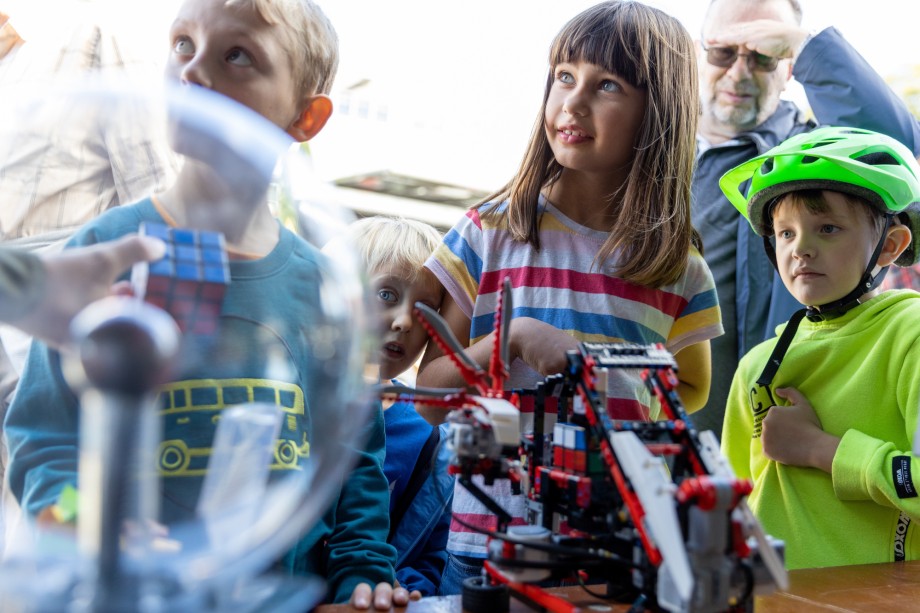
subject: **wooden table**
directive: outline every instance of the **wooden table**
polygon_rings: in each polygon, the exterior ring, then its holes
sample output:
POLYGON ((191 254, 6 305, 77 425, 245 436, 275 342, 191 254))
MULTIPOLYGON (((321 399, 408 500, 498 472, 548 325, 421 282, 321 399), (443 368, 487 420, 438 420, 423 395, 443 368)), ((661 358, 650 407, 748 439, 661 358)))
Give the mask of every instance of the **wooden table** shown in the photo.
POLYGON ((777 592, 767 597, 758 597, 755 601, 755 612, 760 613, 799 613, 805 611, 866 612, 896 612, 920 610, 920 561, 902 563, 880 564, 790 571, 790 589, 786 592, 777 592))
MULTIPOLYGON (((866 613, 920 611, 920 561, 902 563, 882 564, 790 571, 790 590, 755 598, 755 613, 792 613, 833 611, 837 613, 866 613)), ((549 591, 570 600, 589 612, 618 613, 628 611, 629 605, 598 600, 591 597, 579 587, 553 588, 549 591)), ((397 611, 408 613, 462 613, 460 596, 425 598, 397 611)), ((318 608, 316 613, 353 613, 357 611, 346 605, 326 605, 318 608)), ((529 613, 532 609, 511 597, 511 613, 529 613)))

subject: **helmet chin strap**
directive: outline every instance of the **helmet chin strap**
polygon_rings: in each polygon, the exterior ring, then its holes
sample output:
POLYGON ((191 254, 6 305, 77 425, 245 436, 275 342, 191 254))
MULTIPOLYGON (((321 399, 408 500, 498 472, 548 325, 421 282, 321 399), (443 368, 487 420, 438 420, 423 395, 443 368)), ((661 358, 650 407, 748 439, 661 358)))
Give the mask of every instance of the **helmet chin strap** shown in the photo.
MULTIPOLYGON (((759 385, 766 386, 770 385, 778 370, 801 322, 806 317, 812 321, 822 321, 841 316, 861 303, 862 296, 876 289, 884 279, 889 266, 882 267, 878 274, 873 275, 873 271, 883 248, 892 219, 892 215, 886 215, 884 229, 858 285, 850 292, 839 300, 817 306, 810 306, 796 311, 789 320, 757 381, 759 385)), ((763 239, 767 254, 774 266, 778 271, 775 248, 765 235, 763 239)))

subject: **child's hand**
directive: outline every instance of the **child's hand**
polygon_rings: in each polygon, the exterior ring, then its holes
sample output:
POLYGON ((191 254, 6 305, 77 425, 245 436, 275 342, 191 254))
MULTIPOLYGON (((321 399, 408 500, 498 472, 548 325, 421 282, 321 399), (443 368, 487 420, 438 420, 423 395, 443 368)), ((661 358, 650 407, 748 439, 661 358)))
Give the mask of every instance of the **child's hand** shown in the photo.
POLYGON ((402 607, 407 605, 410 600, 417 600, 421 599, 421 593, 417 590, 410 593, 396 582, 395 587, 385 582, 377 583, 372 594, 371 587, 368 583, 361 583, 356 586, 352 594, 350 603, 353 608, 360 609, 369 609, 372 601, 376 610, 387 611, 393 607, 402 607))
POLYGON ((522 317, 511 320, 509 341, 512 360, 517 357, 544 376, 555 374, 563 371, 567 364, 566 351, 578 349, 579 342, 569 334, 539 320, 527 317, 522 317))
POLYGON ((763 421, 762 442, 764 454, 770 459, 788 465, 819 468, 831 474, 832 464, 840 439, 823 431, 821 424, 808 400, 796 388, 777 388, 775 392, 777 396, 791 402, 789 406, 772 406, 763 421))
MULTIPOLYGON (((63 345, 69 340, 71 319, 88 304, 113 293, 113 285, 119 276, 137 262, 155 260, 163 257, 166 247, 163 242, 155 238, 130 235, 110 242, 77 248, 45 256, 43 260, 46 272, 44 296, 34 310, 26 316, 12 323, 26 332, 55 345, 63 345)), ((124 294, 123 289, 116 286, 114 292, 124 294)))

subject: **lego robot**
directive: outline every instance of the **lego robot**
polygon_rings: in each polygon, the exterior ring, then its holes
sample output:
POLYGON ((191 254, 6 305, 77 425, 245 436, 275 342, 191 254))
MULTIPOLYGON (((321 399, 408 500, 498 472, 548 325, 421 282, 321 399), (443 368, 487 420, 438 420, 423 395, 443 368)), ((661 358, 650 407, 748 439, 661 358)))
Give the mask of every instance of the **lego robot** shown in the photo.
POLYGON ((754 594, 788 586, 782 559, 783 543, 766 536, 744 500, 752 484, 734 476, 712 432, 696 432, 677 395, 676 361, 662 346, 619 343, 582 343, 579 351, 568 352, 568 369, 545 380, 533 390, 504 390, 509 355, 504 334, 510 309, 510 286, 506 281, 496 319, 496 342, 488 373, 469 359, 436 312, 418 303, 416 312, 431 336, 462 373, 469 389, 445 390, 416 389, 415 398, 450 411, 446 419, 451 423, 452 474, 499 519, 497 528, 489 533, 489 547, 483 575, 464 582, 463 608, 471 613, 501 613, 507 610, 509 594, 540 610, 571 613, 575 605, 546 591, 545 586, 573 582, 583 585, 591 594, 633 603, 633 609, 683 612, 744 611, 752 609, 754 594), (601 384, 607 371, 624 368, 642 370, 642 379, 664 416, 658 421, 610 420, 601 384), (472 479, 481 474, 487 484, 506 478, 526 497, 527 526, 511 526, 511 516, 472 479), (534 434, 520 434, 521 403, 533 408, 534 434), (554 417, 551 434, 541 434, 554 417))

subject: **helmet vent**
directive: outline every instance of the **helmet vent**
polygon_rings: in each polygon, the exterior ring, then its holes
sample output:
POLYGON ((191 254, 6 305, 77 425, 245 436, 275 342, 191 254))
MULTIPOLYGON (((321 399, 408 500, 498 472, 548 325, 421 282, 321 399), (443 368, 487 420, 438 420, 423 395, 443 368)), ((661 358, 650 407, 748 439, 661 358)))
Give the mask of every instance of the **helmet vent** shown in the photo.
POLYGON ((853 159, 864 164, 873 166, 882 165, 900 165, 900 162, 889 153, 880 151, 878 152, 869 153, 855 158, 853 159))
POLYGON ((801 162, 803 164, 810 164, 815 162, 819 160, 819 158, 812 156, 807 155, 802 157, 801 162))
POLYGON ((763 175, 770 173, 774 167, 774 158, 771 157, 764 160, 760 167, 760 173, 763 175))

